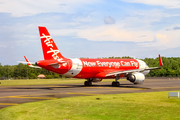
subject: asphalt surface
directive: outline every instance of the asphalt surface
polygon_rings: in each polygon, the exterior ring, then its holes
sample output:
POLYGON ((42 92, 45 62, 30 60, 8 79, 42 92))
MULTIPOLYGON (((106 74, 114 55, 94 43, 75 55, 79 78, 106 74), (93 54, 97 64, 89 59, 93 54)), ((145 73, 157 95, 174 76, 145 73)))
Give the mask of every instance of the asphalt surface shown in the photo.
MULTIPOLYGON (((180 90, 180 80, 179 78, 175 79, 170 79, 166 78, 168 79, 149 79, 145 80, 143 84, 134 85, 128 81, 123 81, 119 83, 122 84, 118 87, 112 87, 111 84, 113 82, 105 82, 93 83, 93 85, 88 87, 84 86, 84 83, 64 84, 41 85, 37 85, 19 86, 0 86, 0 109, 1 109, 8 106, 16 105, 29 102, 33 102, 37 101, 48 100, 66 97, 81 96, 104 95, 102 94, 114 94, 131 93, 146 92, 167 91, 175 91, 180 90)), ((167 96, 168 98, 168 93, 167 96)))

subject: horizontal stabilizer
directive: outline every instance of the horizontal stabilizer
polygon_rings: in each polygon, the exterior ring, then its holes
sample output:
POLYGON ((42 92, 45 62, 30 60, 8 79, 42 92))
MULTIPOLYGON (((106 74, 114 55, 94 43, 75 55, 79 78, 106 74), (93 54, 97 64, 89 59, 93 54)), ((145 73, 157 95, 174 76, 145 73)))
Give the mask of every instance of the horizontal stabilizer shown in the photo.
POLYGON ((67 61, 59 61, 61 62, 57 61, 59 62, 50 63, 49 65, 53 65, 60 64, 67 63, 67 61))
POLYGON ((38 68, 42 68, 38 66, 34 66, 31 64, 37 64, 35 62, 33 63, 34 62, 29 62, 29 61, 26 57, 25 55, 24 57, 26 61, 25 63, 27 63, 29 67, 38 68))
POLYGON ((31 64, 35 64, 35 62, 28 62, 22 61, 18 61, 16 62, 28 64, 30 63, 31 64))

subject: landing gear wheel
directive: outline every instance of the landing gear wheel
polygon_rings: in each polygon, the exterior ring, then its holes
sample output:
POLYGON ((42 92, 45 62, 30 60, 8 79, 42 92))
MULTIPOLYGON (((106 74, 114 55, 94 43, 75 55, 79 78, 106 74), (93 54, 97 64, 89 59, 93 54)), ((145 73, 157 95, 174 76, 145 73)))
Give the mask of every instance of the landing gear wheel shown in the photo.
POLYGON ((119 87, 120 85, 120 83, 118 82, 116 82, 116 87, 119 87))
POLYGON ((112 84, 113 88, 115 86, 115 82, 113 80, 112 84))
POLYGON ((89 86, 92 86, 92 82, 91 81, 87 81, 89 82, 89 86))
POLYGON ((112 84, 113 87, 117 87, 121 84, 119 82, 113 81, 112 84))
POLYGON ((86 86, 91 86, 92 84, 92 82, 90 81, 85 81, 84 84, 86 86))

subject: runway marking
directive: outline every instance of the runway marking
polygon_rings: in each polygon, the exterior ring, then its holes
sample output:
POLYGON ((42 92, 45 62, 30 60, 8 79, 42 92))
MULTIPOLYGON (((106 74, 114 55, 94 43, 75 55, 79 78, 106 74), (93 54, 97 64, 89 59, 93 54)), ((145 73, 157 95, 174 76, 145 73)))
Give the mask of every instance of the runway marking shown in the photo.
POLYGON ((16 103, 0 103, 0 105, 19 105, 16 103))
POLYGON ((70 87, 68 86, 60 86, 54 85, 50 85, 48 86, 43 86, 46 87, 70 87))
POLYGON ((180 88, 180 86, 176 87, 164 87, 152 88, 150 89, 158 89, 171 88, 180 88))
MULTIPOLYGON (((9 98, 18 97, 25 97, 29 98, 27 97, 32 98, 32 96, 38 96, 49 95, 62 94, 66 94, 64 93, 52 93, 50 94, 35 94, 25 95, 11 96, 6 96, 0 97, 1 98, 7 98, 11 97, 9 98)), ((52 97, 46 97, 47 98, 54 98, 52 97)), ((57 99, 56 97, 55 99, 57 99)), ((45 98, 45 97, 44 97, 44 98, 45 98)))
POLYGON ((99 88, 102 89, 100 88, 107 89, 121 89, 121 87, 84 87, 87 88, 99 88))
MULTIPOLYGON (((112 90, 104 90, 92 91, 85 91, 88 92, 105 92, 110 91, 108 92, 113 91, 127 91, 127 89, 125 87, 124 89, 120 89, 112 90)), ((138 89, 141 90, 148 90, 146 89, 138 89)), ((102 95, 104 94, 99 94, 102 95)), ((98 95, 97 93, 96 95, 98 95)), ((129 90, 130 90, 130 89, 129 88, 129 90)), ((136 88, 136 90, 137 90, 137 89, 136 88)))
POLYGON ((169 80, 180 80, 179 78, 169 78, 169 80))
MULTIPOLYGON (((31 87, 31 89, 25 88, 17 89, 11 88, 0 90, 1 91, 12 91, 25 90, 35 90, 40 89, 36 87, 36 88, 31 87)), ((48 87, 52 87, 53 89, 63 88, 68 87, 72 87, 70 86, 56 86, 51 85, 47 86, 37 86, 41 88, 48 87), (57 88, 53 88, 54 87, 58 87, 57 88)))
POLYGON ((24 95, 19 95, 22 96, 38 96, 49 95, 62 94, 66 94, 64 93, 51 93, 47 94, 36 94, 24 95))
POLYGON ((24 98, 37 99, 48 99, 46 100, 51 99, 56 99, 58 98, 46 97, 37 97, 25 96, 10 96, 7 98, 24 98))
POLYGON ((127 88, 129 87, 126 88, 122 87, 124 88, 120 87, 86 87, 89 88, 98 88, 111 89, 119 89, 117 90, 124 89, 130 89, 141 90, 145 90, 149 88, 127 88))
MULTIPOLYGON (((94 95, 92 96, 97 95, 104 95, 102 94, 93 94, 89 93, 91 94, 87 93, 78 93, 68 92, 65 94, 73 94, 86 95, 94 95)), ((108 90, 94 91, 85 91, 88 92, 101 92, 114 91, 119 91, 120 89, 116 89, 118 90, 108 90)), ((124 88, 122 88, 127 90, 128 89, 143 90, 147 90, 147 88, 124 88)), ((122 90, 121 88, 121 91, 125 91, 126 90, 122 90)))
POLYGON ((14 96, 10 96, 7 98, 24 98, 37 99, 48 99, 46 100, 53 99, 58 99, 56 98, 44 97, 33 97, 29 96, 31 97, 26 97, 14 96))
POLYGON ((37 90, 35 89, 25 89, 21 88, 23 89, 10 89, 0 90, 1 91, 17 91, 20 90, 18 91, 23 90, 37 90))
POLYGON ((83 93, 78 93, 68 92, 65 94, 75 94, 84 95, 88 95, 92 96, 97 95, 104 95, 102 94, 95 94, 83 93))
POLYGON ((21 95, 19 96, 8 96, 0 97, 1 98, 24 98, 37 99, 56 99, 58 98, 48 97, 32 97, 32 94, 31 96, 27 95, 21 95))

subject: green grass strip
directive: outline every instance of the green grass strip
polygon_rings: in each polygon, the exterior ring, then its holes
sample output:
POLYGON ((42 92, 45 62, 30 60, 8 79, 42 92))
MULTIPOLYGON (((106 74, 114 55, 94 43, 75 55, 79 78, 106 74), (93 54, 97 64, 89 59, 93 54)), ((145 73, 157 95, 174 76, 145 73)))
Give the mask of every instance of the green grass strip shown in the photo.
POLYGON ((10 86, 25 85, 36 85, 51 84, 57 84, 72 83, 80 83, 86 80, 84 79, 74 79, 70 78, 72 79, 32 79, 16 80, 0 80, 1 83, 0 86, 10 86))
POLYGON ((117 94, 107 95, 79 97, 74 97, 64 98, 53 100, 48 100, 37 102, 27 103, 9 107, 1 109, 0 112, 0 120, 180 120, 180 99, 174 98, 168 98, 168 92, 150 92, 148 93, 139 93, 117 94))

